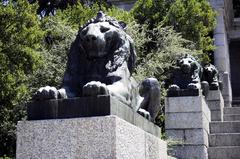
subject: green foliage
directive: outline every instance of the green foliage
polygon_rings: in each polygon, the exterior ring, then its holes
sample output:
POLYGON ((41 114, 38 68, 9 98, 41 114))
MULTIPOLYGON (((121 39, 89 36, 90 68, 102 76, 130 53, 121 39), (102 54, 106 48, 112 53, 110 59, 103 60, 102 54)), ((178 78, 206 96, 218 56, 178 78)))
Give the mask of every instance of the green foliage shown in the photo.
POLYGON ((74 41, 77 30, 76 30, 69 26, 64 23, 60 18, 56 16, 57 17, 48 17, 42 20, 42 28, 45 32, 45 41, 42 45, 41 50, 41 55, 43 63, 42 64, 33 74, 31 77, 31 81, 29 88, 31 88, 31 92, 35 92, 38 88, 48 85, 53 86, 60 87, 63 77, 66 66, 67 58, 67 54, 69 50, 71 43, 74 41))
POLYGON ((4 156, 5 157, 0 157, 0 159, 12 159, 12 158, 4 156))
MULTIPOLYGON (((0 157, 6 155, 4 159, 7 159, 7 156, 14 157, 15 153, 15 123, 25 117, 25 103, 30 97, 33 92, 40 87, 48 85, 55 86, 60 86, 66 64, 67 56, 71 43, 75 38, 78 28, 96 15, 99 10, 99 5, 94 4, 90 7, 80 4, 70 6, 62 11, 58 10, 55 16, 51 16, 41 19, 36 16, 36 6, 30 5, 24 0, 19 0, 13 4, 11 0, 7 6, 0 5, 0 88, 0 157)), ((164 81, 168 76, 168 72, 171 68, 176 58, 185 53, 196 54, 204 50, 212 50, 211 40, 208 34, 211 30, 215 22, 214 18, 214 14, 203 0, 198 1, 194 0, 189 0, 189 2, 177 0, 160 0, 156 1, 152 0, 139 0, 134 8, 130 13, 114 7, 110 8, 103 4, 101 8, 104 12, 120 21, 126 22, 128 26, 127 32, 134 40, 138 57, 136 69, 134 76, 140 81, 146 77, 156 77, 160 81, 164 81), (189 18, 189 26, 185 23, 189 18), (196 19, 190 20, 190 15, 196 19), (174 27, 169 27, 165 25, 174 25, 174 27), (177 33, 175 29, 183 34, 177 33), (182 4, 186 5, 181 9, 182 4), (193 32, 188 33, 189 29, 193 32)), ((157 120, 160 126, 164 121, 164 116, 160 115, 157 120)), ((166 93, 164 88, 162 94, 166 93)))
MULTIPOLYGON (((71 6, 70 6, 66 9, 62 11, 58 11, 56 15, 54 15, 62 19, 68 25, 72 27, 77 29, 81 26, 85 24, 87 21, 96 16, 97 13, 100 9, 98 4, 96 3, 92 4, 91 7, 78 3, 77 5, 71 6)), ((114 7, 109 8, 105 6, 107 5, 102 4, 101 9, 102 10, 108 15, 114 17, 118 20, 123 21, 127 23, 129 23, 134 20, 133 16, 128 12, 118 8, 114 7)))
POLYGON ((197 52, 194 48, 194 43, 183 38, 182 38, 181 34, 180 34, 175 31, 174 31, 172 27, 167 27, 158 26, 158 27, 153 29, 152 31, 148 30, 148 32, 152 32, 157 38, 155 39, 148 39, 148 41, 150 40, 157 46, 156 48, 151 50, 146 56, 141 58, 141 62, 138 65, 136 71, 136 78, 141 80, 145 78, 146 77, 155 77, 161 81, 164 81, 167 77, 170 69, 175 63, 176 59, 186 53, 193 54, 197 54, 197 52))
POLYGON ((151 30, 154 26, 155 27, 163 20, 165 15, 166 15, 167 10, 170 3, 169 1, 163 0, 139 0, 135 3, 134 7, 131 12, 132 12, 133 16, 137 19, 138 23, 143 24, 147 24, 151 30))
POLYGON ((181 32, 183 37, 187 39, 195 42, 196 44, 197 49, 202 50, 205 52, 210 51, 214 49, 212 36, 211 38, 210 34, 214 29, 216 22, 216 14, 212 9, 208 1, 206 0, 177 0, 172 4, 164 21, 165 25, 172 25, 177 32, 181 32))
POLYGON ((138 0, 133 8, 132 13, 139 23, 143 24, 147 24, 149 29, 152 29, 160 25, 165 26, 173 26, 176 31, 182 34, 183 38, 187 39, 196 43, 196 49, 206 52, 214 50, 213 41, 211 34, 215 26, 216 22, 216 14, 211 7, 207 0, 156 0, 158 1, 152 0, 138 0))
POLYGON ((19 1, 14 4, 11 0, 7 6, 0 5, 0 70, 0 116, 0 156, 6 155, 10 156, 14 156, 15 150, 15 126, 16 122, 22 118, 25 114, 24 103, 29 96, 29 91, 26 85, 28 82, 28 75, 32 73, 38 66, 40 63, 40 55, 38 51, 43 35, 39 23, 38 18, 35 14, 35 7, 30 5, 27 1, 19 1))
POLYGON ((58 11, 56 15, 54 15, 62 19, 68 25, 72 27, 77 29, 78 28, 82 25, 84 24, 90 19, 95 16, 99 9, 99 8, 98 4, 94 4, 90 7, 89 7, 85 5, 80 4, 82 3, 78 3, 78 4, 73 6, 69 6, 69 7, 62 11, 58 11))

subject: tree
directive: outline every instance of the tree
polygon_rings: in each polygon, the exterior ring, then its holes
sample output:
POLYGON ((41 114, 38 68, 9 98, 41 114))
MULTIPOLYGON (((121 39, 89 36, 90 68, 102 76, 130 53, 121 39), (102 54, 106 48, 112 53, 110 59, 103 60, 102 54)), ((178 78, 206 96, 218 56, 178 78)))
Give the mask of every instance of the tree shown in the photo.
POLYGON ((11 156, 15 156, 15 125, 18 120, 25 116, 24 108, 24 104, 29 96, 27 85, 29 81, 27 76, 33 72, 37 68, 41 61, 40 59, 40 55, 38 51, 40 47, 39 43, 41 42, 43 35, 38 18, 35 14, 36 7, 31 5, 27 2, 23 0, 21 2, 20 0, 16 2, 9 1, 7 5, 0 4, 0 74, 0 141, 0 156, 6 155, 11 156))
POLYGON ((147 24, 149 28, 150 29, 151 29, 157 26, 164 18, 168 10, 170 3, 170 1, 164 0, 138 0, 131 11, 134 17, 137 21, 138 23, 143 24, 147 24))
POLYGON ((165 26, 173 26, 176 31, 182 34, 183 38, 187 39, 196 43, 196 48, 205 52, 210 52, 214 50, 213 40, 211 36, 211 32, 212 32, 215 26, 216 22, 216 14, 211 7, 207 0, 156 0, 158 1, 152 0, 138 0, 133 8, 132 13, 137 20, 141 24, 147 24, 149 29, 152 29, 160 25, 165 26))
POLYGON ((60 87, 61 85, 66 66, 67 59, 67 55, 72 42, 73 42, 77 33, 77 30, 65 24, 59 17, 55 16, 49 16, 51 17, 47 17, 41 21, 41 26, 42 28, 45 32, 45 37, 41 47, 41 55, 43 63, 42 63, 41 67, 38 67, 34 73, 30 76, 31 80, 29 87, 31 90, 31 92, 34 92, 41 87, 49 85, 49 86, 53 86, 60 87))
POLYGON ((164 20, 164 24, 167 25, 172 25, 177 32, 181 32, 183 37, 196 43, 196 45, 197 49, 202 50, 206 53, 207 52, 214 50, 213 40, 211 36, 210 36, 216 24, 216 14, 211 7, 208 1, 206 0, 176 0, 171 6, 164 20))

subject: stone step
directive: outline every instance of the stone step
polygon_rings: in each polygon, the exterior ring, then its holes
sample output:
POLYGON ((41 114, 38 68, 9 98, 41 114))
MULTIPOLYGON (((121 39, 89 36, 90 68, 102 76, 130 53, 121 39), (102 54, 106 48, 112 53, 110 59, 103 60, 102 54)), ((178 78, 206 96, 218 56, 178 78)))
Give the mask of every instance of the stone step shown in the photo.
POLYGON ((208 150, 208 159, 240 159, 240 146, 225 146, 221 147, 209 147, 208 150))
POLYGON ((232 105, 234 107, 240 107, 240 98, 235 98, 234 100, 233 98, 232 105))
POLYGON ((224 110, 224 114, 239 114, 240 116, 240 107, 225 107, 224 110))
POLYGON ((240 104, 232 104, 232 107, 237 108, 239 108, 240 106, 240 104))
POLYGON ((225 121, 221 122, 211 122, 210 125, 210 132, 211 134, 222 133, 240 133, 240 121, 225 121))
POLYGON ((223 116, 223 120, 226 121, 240 121, 240 115, 236 114, 227 114, 223 116))
POLYGON ((209 137, 209 145, 210 147, 225 146, 240 146, 240 133, 223 133, 219 134, 210 134, 209 137))

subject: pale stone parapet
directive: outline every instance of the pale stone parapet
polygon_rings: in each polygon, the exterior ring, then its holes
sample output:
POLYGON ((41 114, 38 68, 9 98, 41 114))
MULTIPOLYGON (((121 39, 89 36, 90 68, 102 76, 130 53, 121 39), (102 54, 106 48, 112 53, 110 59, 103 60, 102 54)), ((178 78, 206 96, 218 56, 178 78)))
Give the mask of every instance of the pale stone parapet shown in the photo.
POLYGON ((220 90, 210 90, 208 95, 206 99, 207 100, 208 106, 211 112, 211 121, 223 121, 223 113, 224 101, 220 90))
POLYGON ((204 97, 200 96, 194 96, 190 97, 170 97, 166 99, 165 118, 165 127, 167 136, 170 140, 174 140, 178 143, 168 152, 176 158, 193 159, 191 158, 202 159, 207 159, 208 157, 207 150, 208 146, 209 124, 211 120, 211 116, 210 111, 205 101, 204 97))

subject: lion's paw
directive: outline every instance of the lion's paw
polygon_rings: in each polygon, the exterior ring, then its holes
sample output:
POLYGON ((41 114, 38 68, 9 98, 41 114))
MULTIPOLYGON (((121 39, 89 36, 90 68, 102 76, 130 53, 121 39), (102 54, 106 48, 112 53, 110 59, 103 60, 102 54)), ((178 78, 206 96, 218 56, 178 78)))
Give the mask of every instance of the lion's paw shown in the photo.
POLYGON ((169 91, 179 91, 180 89, 180 87, 174 84, 169 87, 169 91))
POLYGON ((151 116, 149 112, 141 108, 137 111, 137 112, 145 118, 149 120, 150 122, 151 120, 151 116))
POLYGON ((45 86, 47 87, 42 87, 39 89, 38 90, 33 96, 33 99, 36 100, 42 100, 53 99, 57 99, 58 97, 58 91, 55 87, 45 86))
POLYGON ((188 84, 187 88, 193 90, 194 89, 198 89, 198 88, 197 84, 191 83, 189 84, 188 84))
POLYGON ((92 81, 83 86, 83 96, 91 96, 104 95, 108 95, 109 93, 109 91, 106 85, 106 84, 96 81, 92 81))

